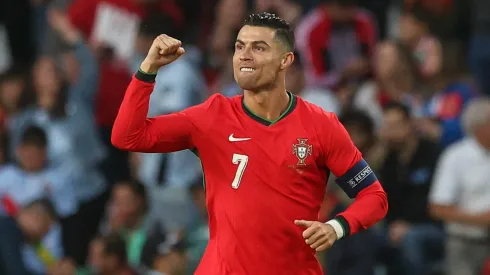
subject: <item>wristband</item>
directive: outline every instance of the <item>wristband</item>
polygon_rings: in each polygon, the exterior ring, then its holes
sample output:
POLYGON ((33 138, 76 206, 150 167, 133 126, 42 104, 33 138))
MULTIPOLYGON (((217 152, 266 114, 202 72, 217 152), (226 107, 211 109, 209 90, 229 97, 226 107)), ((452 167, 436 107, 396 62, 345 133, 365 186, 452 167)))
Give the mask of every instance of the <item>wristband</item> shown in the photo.
POLYGON ((332 226, 335 231, 337 236, 337 240, 342 239, 340 238, 344 237, 344 233, 345 233, 342 226, 339 221, 335 220, 337 219, 333 219, 326 222, 326 224, 328 224, 332 226))

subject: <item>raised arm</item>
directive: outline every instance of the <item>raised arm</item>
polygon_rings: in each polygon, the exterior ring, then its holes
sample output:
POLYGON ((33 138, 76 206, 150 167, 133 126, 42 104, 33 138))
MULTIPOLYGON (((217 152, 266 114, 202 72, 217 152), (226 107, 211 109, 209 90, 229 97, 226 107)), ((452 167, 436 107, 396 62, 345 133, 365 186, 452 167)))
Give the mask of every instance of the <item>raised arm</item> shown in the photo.
POLYGON ((184 50, 181 46, 181 42, 165 35, 161 35, 156 38, 151 47, 147 56, 140 66, 140 70, 134 75, 133 79, 128 87, 123 101, 113 127, 111 140, 114 146, 123 150, 142 152, 155 152, 163 153, 195 148, 192 141, 192 134, 195 129, 195 125, 191 122, 191 117, 205 111, 206 105, 199 105, 177 113, 155 117, 156 118, 147 118, 150 96, 153 90, 156 74, 159 68, 172 62, 184 54, 184 50))

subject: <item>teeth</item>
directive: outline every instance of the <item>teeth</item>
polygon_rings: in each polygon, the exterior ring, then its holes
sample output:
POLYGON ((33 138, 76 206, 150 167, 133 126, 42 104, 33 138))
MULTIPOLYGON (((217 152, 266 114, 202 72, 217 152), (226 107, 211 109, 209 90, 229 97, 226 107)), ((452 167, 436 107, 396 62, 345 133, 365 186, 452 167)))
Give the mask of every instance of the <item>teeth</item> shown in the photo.
POLYGON ((252 72, 256 70, 252 68, 251 68, 241 68, 240 71, 245 72, 252 72))

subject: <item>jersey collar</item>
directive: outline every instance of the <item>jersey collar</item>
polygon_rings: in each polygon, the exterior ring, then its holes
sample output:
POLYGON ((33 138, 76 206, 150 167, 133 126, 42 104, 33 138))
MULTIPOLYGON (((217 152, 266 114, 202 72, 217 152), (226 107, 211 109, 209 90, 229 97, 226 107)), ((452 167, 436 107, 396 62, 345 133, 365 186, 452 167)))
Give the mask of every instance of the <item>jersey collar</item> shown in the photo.
POLYGON ((284 118, 290 114, 295 108, 297 104, 297 97, 293 94, 291 92, 287 91, 288 94, 290 99, 289 104, 285 112, 278 117, 277 119, 272 121, 261 117, 252 112, 245 104, 244 101, 244 97, 242 97, 242 106, 244 111, 249 117, 258 122, 266 126, 270 126, 276 123, 284 118))

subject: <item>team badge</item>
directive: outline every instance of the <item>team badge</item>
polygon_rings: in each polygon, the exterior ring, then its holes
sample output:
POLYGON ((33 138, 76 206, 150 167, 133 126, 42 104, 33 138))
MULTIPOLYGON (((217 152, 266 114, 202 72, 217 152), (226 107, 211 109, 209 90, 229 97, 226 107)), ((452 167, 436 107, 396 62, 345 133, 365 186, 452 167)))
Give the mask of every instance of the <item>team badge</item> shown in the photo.
POLYGON ((297 138, 298 142, 297 144, 293 144, 293 151, 292 153, 298 158, 298 162, 297 164, 298 166, 302 166, 306 165, 305 160, 309 155, 312 155, 312 145, 310 145, 306 143, 308 139, 302 138, 297 138))

